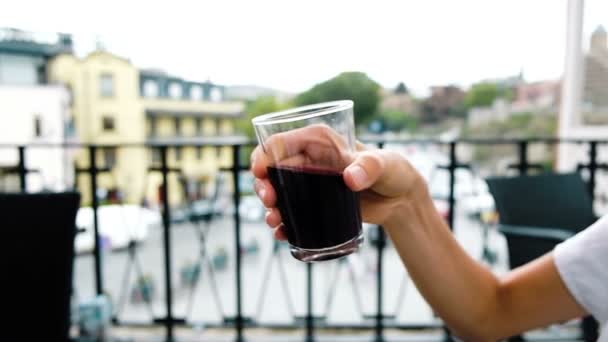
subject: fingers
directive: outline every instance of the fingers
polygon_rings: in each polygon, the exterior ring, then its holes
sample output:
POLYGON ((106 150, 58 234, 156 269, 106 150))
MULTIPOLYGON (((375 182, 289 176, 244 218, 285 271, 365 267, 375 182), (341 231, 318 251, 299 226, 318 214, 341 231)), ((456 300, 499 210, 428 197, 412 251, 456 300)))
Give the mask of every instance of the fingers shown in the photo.
POLYGON ((348 147, 347 141, 331 128, 325 125, 313 125, 273 135, 261 145, 255 148, 251 156, 251 170, 256 179, 254 187, 256 193, 266 208, 271 208, 266 215, 266 223, 271 227, 275 227, 273 233, 276 239, 286 241, 287 237, 280 213, 276 207, 277 197, 275 190, 268 179, 268 167, 279 164, 283 165, 302 165, 320 163, 342 169, 352 161, 353 153, 348 147))
POLYGON ((363 151, 358 154, 355 159, 344 171, 344 180, 348 187, 355 191, 360 191, 371 187, 382 175, 384 173, 386 164, 380 153, 376 151, 363 151))
POLYGON ((254 185, 254 190, 266 208, 271 208, 275 206, 277 198, 276 193, 273 187, 268 179, 264 178, 265 179, 256 179, 254 185))
POLYGON ((257 146, 254 150, 251 155, 251 170, 256 178, 267 178, 267 168, 270 164, 270 160, 267 154, 263 150, 261 146, 257 146))
POLYGON ((319 124, 309 126, 280 133, 273 135, 265 141, 264 146, 266 154, 272 157, 275 162, 280 162, 291 157, 297 156, 302 154, 307 155, 314 160, 322 159, 326 159, 329 150, 333 154, 334 158, 340 159, 344 156, 340 155, 348 150, 347 143, 344 138, 328 126, 319 124))
POLYGON ((368 147, 364 144, 359 141, 356 141, 356 150, 361 152, 362 151, 368 150, 368 147))
POLYGON ((282 224, 282 219, 279 210, 276 208, 272 208, 267 211, 265 219, 266 219, 266 223, 271 227, 277 227, 282 224))
POLYGON ((266 222, 273 230, 273 234, 276 239, 281 240, 287 240, 287 235, 286 235, 284 226, 282 223, 282 219, 279 210, 276 208, 272 208, 267 212, 266 217, 266 222))
POLYGON ((336 160, 346 159, 347 145, 343 137, 326 125, 313 125, 285 132, 274 134, 264 142, 263 146, 257 146, 254 150, 251 156, 251 170, 256 178, 267 178, 267 167, 277 163, 281 163, 297 165, 302 163, 308 159, 317 160, 338 159, 336 160))
POLYGON ((278 240, 284 241, 287 240, 287 236, 283 225, 278 226, 280 227, 275 228, 273 233, 275 238, 278 240))

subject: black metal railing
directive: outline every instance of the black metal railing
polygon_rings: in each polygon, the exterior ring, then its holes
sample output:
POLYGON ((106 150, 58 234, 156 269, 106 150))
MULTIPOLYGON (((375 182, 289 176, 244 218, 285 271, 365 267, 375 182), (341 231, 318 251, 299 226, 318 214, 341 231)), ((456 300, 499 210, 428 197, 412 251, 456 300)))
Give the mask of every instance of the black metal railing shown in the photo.
MULTIPOLYGON (((241 216, 239 211, 241 194, 240 173, 249 169, 248 162, 244 162, 243 150, 254 144, 225 145, 185 146, 199 148, 208 147, 219 148, 228 147, 232 149, 232 165, 223 171, 230 173, 234 189, 232 199, 233 208, 235 277, 235 317, 225 317, 220 324, 207 323, 207 327, 219 327, 234 329, 237 341, 244 341, 244 331, 248 328, 295 328, 304 329, 305 341, 314 341, 318 329, 360 329, 373 331, 375 341, 385 341, 385 328, 410 329, 440 329, 442 324, 402 324, 390 315, 385 314, 384 306, 383 261, 386 244, 384 230, 378 229, 377 243, 373 244, 376 249, 376 301, 375 314, 365 318, 361 324, 335 324, 326 322, 315 317, 313 306, 314 287, 313 264, 306 264, 306 312, 302 319, 295 319, 293 324, 271 324, 258 322, 254 319, 245 317, 242 300, 243 296, 242 262, 240 249, 242 245, 241 234, 241 216)), ((25 192, 28 188, 27 179, 28 173, 41 171, 28 169, 26 161, 29 148, 46 148, 87 149, 89 157, 89 165, 85 168, 76 168, 76 174, 86 174, 90 177, 89 189, 92 195, 91 204, 93 212, 94 243, 93 256, 94 264, 95 294, 103 294, 105 288, 102 269, 102 256, 99 226, 98 210, 100 205, 97 195, 99 174, 111 171, 96 164, 99 149, 111 147, 115 148, 132 147, 158 150, 161 164, 148 170, 162 174, 161 192, 163 196, 162 207, 162 240, 165 292, 164 297, 166 312, 163 317, 156 317, 148 324, 161 325, 165 327, 167 341, 174 341, 174 327, 188 323, 183 317, 177 317, 173 311, 172 255, 171 244, 172 231, 171 210, 169 203, 169 173, 176 171, 169 166, 168 149, 182 145, 173 145, 120 144, 108 145, 66 144, 53 145, 35 144, 27 145, 0 145, 0 149, 16 149, 18 161, 12 172, 18 175, 20 189, 25 192)), ((449 189, 447 201, 449 206, 448 219, 449 225, 453 230, 455 223, 454 213, 457 200, 455 190, 457 169, 471 168, 471 162, 462 162, 458 157, 458 148, 462 146, 493 146, 504 145, 516 147, 517 162, 508 166, 519 174, 526 174, 532 170, 538 170, 542 168, 540 164, 531 162, 529 156, 529 147, 533 144, 541 144, 554 147, 564 144, 588 146, 587 160, 577 163, 577 170, 586 172, 590 194, 595 197, 598 172, 608 170, 608 163, 599 162, 599 147, 608 144, 608 140, 564 139, 546 138, 548 139, 498 139, 445 141, 435 140, 394 140, 368 139, 367 142, 379 148, 385 147, 388 143, 402 145, 432 145, 440 147, 448 157, 448 164, 439 166, 449 172, 449 189)), ((126 325, 131 323, 115 319, 113 324, 126 325)))

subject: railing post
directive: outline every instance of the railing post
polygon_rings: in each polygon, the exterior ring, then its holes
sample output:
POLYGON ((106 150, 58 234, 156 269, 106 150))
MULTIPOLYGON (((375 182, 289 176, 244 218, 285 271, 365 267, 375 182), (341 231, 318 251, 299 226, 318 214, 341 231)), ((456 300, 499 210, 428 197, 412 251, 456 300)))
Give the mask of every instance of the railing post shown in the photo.
POLYGON ((305 342, 314 342, 314 333, 313 300, 313 264, 309 262, 306 265, 306 273, 307 295, 307 303, 306 326, 306 333, 305 342))
POLYGON ((19 157, 18 166, 18 170, 17 170, 19 175, 20 189, 23 193, 27 191, 27 184, 26 179, 27 173, 25 157, 25 146, 19 146, 18 149, 18 159, 19 157))
MULTIPOLYGON (((449 155, 450 160, 448 168, 449 172, 449 185, 448 206, 449 204, 448 221, 449 227, 451 231, 454 231, 455 213, 455 181, 456 183, 455 174, 456 170, 459 166, 456 154, 457 142, 452 140, 449 144, 449 155)), ((450 330, 444 325, 443 329, 445 334, 444 341, 449 342, 453 341, 453 339, 450 330)))
POLYGON ((597 141, 589 141, 590 146, 589 153, 589 162, 588 167, 589 173, 588 190, 590 194, 593 203, 595 196, 596 176, 596 172, 598 168, 597 157, 597 141))
MULTIPOLYGON (((377 249, 377 270, 376 277, 377 287, 376 300, 377 302, 375 326, 375 342, 384 342, 384 324, 383 301, 383 253, 385 245, 385 233, 382 226, 377 227, 378 232, 377 249)), ((377 146, 379 149, 383 149, 384 143, 380 142, 377 146)))
POLYGON ((449 204, 448 221, 449 227, 453 232, 454 228, 454 223, 455 219, 454 215, 455 203, 455 172, 458 166, 458 162, 456 156, 456 152, 457 142, 453 141, 449 143, 449 157, 450 159, 448 168, 449 172, 449 185, 448 206, 449 204))
POLYGON ((103 294, 103 279, 101 261, 101 249, 98 218, 98 207, 99 205, 97 193, 97 177, 98 171, 96 162, 97 146, 93 145, 89 145, 89 171, 90 181, 91 203, 93 214, 94 242, 94 261, 96 285, 96 293, 99 295, 103 294))
POLYGON ((241 240, 240 233, 241 227, 239 206, 240 206, 240 145, 233 145, 233 155, 232 172, 234 189, 233 194, 235 233, 235 250, 236 302, 235 328, 236 332, 236 341, 239 342, 244 341, 243 332, 242 299, 241 258, 241 240))
POLYGON ((162 181, 161 189, 163 198, 163 213, 162 211, 163 230, 165 278, 166 313, 166 317, 164 319, 166 330, 166 340, 169 342, 174 342, 174 334, 173 330, 174 322, 172 307, 173 302, 172 293, 172 281, 171 262, 170 219, 169 191, 168 180, 168 175, 169 171, 167 159, 167 146, 161 146, 160 149, 162 181))
POLYGON ((519 163, 517 166, 518 171, 520 175, 526 175, 529 167, 527 155, 528 147, 528 141, 526 140, 521 140, 523 141, 519 141, 518 145, 519 155, 519 163))
POLYGON ((530 163, 528 159, 528 152, 529 140, 520 140, 516 142, 518 151, 518 161, 516 164, 512 164, 508 165, 508 169, 516 169, 520 176, 527 175, 530 169, 543 170, 543 165, 539 163, 530 163))

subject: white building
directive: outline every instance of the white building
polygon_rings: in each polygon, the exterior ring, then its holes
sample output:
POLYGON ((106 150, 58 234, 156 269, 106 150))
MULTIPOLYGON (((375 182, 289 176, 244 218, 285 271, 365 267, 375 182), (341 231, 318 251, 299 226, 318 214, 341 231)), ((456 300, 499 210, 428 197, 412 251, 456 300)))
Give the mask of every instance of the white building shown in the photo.
POLYGON ((0 191, 19 191, 19 178, 15 171, 19 163, 19 154, 15 145, 26 145, 25 161, 26 168, 34 171, 27 176, 27 191, 60 191, 72 186, 74 169, 73 159, 69 151, 58 146, 75 136, 70 124, 70 93, 64 86, 48 85, 46 78, 46 68, 48 60, 59 53, 71 52, 72 46, 71 36, 63 34, 40 34, 4 27, 0 32, 0 191), (27 146, 38 143, 37 147, 27 146), (45 144, 56 147, 41 146, 45 144))
MULTIPOLYGON (((72 135, 69 128, 69 93, 64 87, 53 85, 0 85, 0 145, 15 144, 25 145, 38 144, 60 144, 66 141, 72 135)), ((27 147, 25 155, 27 169, 37 170, 27 176, 27 191, 60 191, 65 190, 73 184, 73 159, 69 150, 56 147, 39 146, 35 147, 27 147)), ((0 149, 0 170, 8 171, 18 165, 19 160, 17 149, 3 146, 0 149)), ((12 173, 0 180, 0 191, 18 191, 18 179, 16 174, 12 173)))

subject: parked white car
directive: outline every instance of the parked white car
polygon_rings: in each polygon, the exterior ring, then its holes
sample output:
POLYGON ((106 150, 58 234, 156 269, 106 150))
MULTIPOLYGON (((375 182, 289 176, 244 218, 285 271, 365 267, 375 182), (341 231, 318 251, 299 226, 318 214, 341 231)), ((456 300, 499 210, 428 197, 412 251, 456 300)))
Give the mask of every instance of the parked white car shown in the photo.
MULTIPOLYGON (((140 206, 132 205, 106 205, 98 207, 98 222, 102 248, 107 249, 119 249, 127 247, 130 241, 134 241, 138 243, 144 242, 148 235, 149 228, 161 224, 161 217, 160 213, 140 206)), ((77 235, 75 241, 75 249, 77 253, 84 253, 93 251, 94 245, 93 210, 89 207, 84 207, 79 209, 76 219, 76 224, 79 229, 85 230, 77 235)))
MULTIPOLYGON (((446 219, 449 214, 449 205, 447 201, 449 196, 449 171, 439 168, 440 165, 447 165, 449 161, 448 156, 436 146, 425 146, 391 144, 387 144, 384 148, 398 152, 406 158, 417 169, 427 182, 436 207, 440 214, 446 219)), ((477 216, 484 212, 490 211, 494 211, 494 202, 493 198, 489 192, 486 182, 475 173, 468 169, 457 169, 455 173, 455 181, 454 196, 460 209, 470 216, 477 216)))
POLYGON ((239 208, 239 212, 242 219, 248 222, 256 222, 263 221, 265 218, 266 209, 259 198, 255 195, 249 195, 245 196, 242 196, 239 208))
MULTIPOLYGON (((494 211, 494 200, 490 193, 486 182, 482 179, 468 170, 464 169, 458 169, 455 173, 455 181, 454 196, 458 206, 469 216, 477 216, 485 212, 494 211)), ((432 196, 437 201, 447 201, 449 194, 449 173, 447 170, 437 169, 431 177, 429 181, 429 185, 432 196)))

